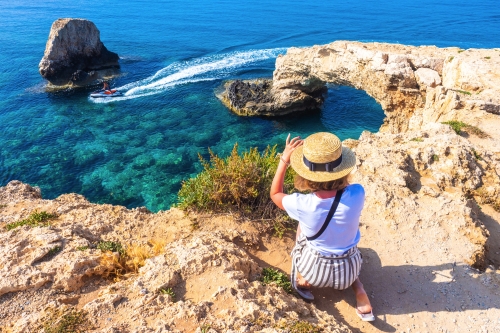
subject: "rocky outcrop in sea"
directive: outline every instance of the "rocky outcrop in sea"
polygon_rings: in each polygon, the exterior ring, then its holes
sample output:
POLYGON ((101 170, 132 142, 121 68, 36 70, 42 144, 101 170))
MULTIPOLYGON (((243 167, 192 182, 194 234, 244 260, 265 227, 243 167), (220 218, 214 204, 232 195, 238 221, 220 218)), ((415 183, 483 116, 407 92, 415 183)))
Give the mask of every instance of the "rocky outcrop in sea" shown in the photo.
POLYGON ((39 64, 39 73, 53 86, 84 86, 96 82, 96 80, 113 76, 119 67, 119 55, 108 50, 100 40, 100 33, 95 24, 88 20, 80 19, 65 18, 56 20, 52 25, 46 47, 44 55, 39 64))

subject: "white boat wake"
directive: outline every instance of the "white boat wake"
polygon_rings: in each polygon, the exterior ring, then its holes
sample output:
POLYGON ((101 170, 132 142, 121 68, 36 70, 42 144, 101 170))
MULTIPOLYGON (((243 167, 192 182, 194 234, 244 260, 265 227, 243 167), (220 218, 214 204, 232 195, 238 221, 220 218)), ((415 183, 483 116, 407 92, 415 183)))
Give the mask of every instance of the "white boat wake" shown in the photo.
POLYGON ((275 58, 281 53, 285 52, 287 48, 275 48, 271 49, 241 51, 204 57, 182 62, 176 62, 160 70, 153 75, 147 78, 127 84, 123 86, 114 88, 122 92, 123 96, 111 98, 91 99, 94 103, 106 103, 127 100, 157 94, 181 84, 221 79, 229 75, 237 69, 249 64, 269 59, 275 58))

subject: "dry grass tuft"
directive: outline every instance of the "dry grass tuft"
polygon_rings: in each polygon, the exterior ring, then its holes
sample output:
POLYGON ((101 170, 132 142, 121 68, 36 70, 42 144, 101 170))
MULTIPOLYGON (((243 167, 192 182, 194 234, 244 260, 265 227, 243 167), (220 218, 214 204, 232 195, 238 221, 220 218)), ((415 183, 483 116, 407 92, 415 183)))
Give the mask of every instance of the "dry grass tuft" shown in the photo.
POLYGON ((162 239, 153 239, 149 241, 149 245, 150 244, 152 248, 151 249, 154 255, 158 255, 158 254, 162 253, 167 243, 166 240, 162 239))
POLYGON ((125 278, 130 275, 135 274, 144 266, 146 259, 153 257, 162 253, 166 244, 166 240, 156 239, 148 242, 148 245, 139 245, 133 244, 124 246, 120 245, 119 247, 120 251, 104 250, 101 249, 100 265, 99 269, 104 277, 111 278, 118 280, 125 278))
POLYGON ((126 248, 126 258, 125 265, 128 270, 134 273, 138 272, 139 268, 145 265, 145 259, 151 258, 153 254, 149 247, 138 245, 132 245, 126 248))

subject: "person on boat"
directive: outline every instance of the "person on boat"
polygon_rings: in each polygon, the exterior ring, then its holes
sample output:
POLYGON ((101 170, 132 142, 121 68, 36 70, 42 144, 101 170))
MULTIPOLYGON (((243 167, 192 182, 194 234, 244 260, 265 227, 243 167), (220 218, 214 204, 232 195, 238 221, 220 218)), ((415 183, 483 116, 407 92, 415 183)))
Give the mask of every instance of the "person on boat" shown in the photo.
POLYGON ((103 90, 104 92, 108 90, 110 90, 109 83, 106 81, 104 81, 103 84, 102 92, 103 90))
POLYGON ((341 290, 352 287, 356 297, 356 314, 364 321, 375 321, 370 301, 359 278, 362 261, 362 257, 357 245, 360 239, 359 221, 365 198, 363 185, 349 183, 349 176, 356 164, 356 158, 353 151, 343 146, 338 137, 331 133, 321 132, 313 134, 302 140, 298 137, 290 139, 290 133, 286 140, 286 146, 282 154, 271 186, 270 197, 279 208, 285 210, 291 218, 298 221, 296 243, 291 254, 292 258, 291 281, 293 287, 302 298, 314 300, 310 287, 326 287, 341 290), (294 180, 294 186, 300 191, 308 191, 308 194, 295 193, 287 195, 283 190, 284 178, 289 164, 297 174, 294 180))

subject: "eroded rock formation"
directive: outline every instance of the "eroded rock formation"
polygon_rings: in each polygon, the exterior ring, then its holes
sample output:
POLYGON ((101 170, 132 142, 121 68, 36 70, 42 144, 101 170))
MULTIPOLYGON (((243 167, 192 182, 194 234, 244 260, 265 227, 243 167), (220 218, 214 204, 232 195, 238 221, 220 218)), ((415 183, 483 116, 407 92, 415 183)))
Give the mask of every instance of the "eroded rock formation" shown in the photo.
POLYGON ((500 78, 497 74, 500 69, 500 53, 494 49, 476 49, 462 50, 458 48, 439 48, 432 46, 417 47, 393 44, 338 41, 327 45, 304 48, 290 48, 285 55, 278 56, 272 82, 266 103, 259 110, 253 100, 247 106, 244 94, 240 99, 232 99, 225 93, 222 98, 225 104, 239 114, 264 115, 271 115, 270 109, 277 115, 310 109, 310 105, 307 101, 301 109, 300 104, 313 98, 325 87, 325 83, 344 85, 364 90, 380 103, 387 117, 381 130, 396 133, 418 128, 427 122, 439 122, 455 119, 461 119, 472 123, 485 113, 500 114, 500 78))
POLYGON ((228 82, 224 88, 224 92, 218 96, 223 102, 227 106, 234 112, 241 116, 279 116, 294 112, 300 112, 312 110, 318 110, 324 102, 324 95, 326 92, 326 87, 320 88, 313 92, 308 93, 297 91, 289 91, 290 95, 285 94, 278 95, 274 94, 272 87, 274 81, 270 80, 261 79, 259 80, 247 81, 237 80, 228 82))
POLYGON ((56 20, 52 25, 44 55, 39 65, 39 73, 54 86, 61 86, 65 85, 82 86, 92 83, 101 78, 113 75, 119 67, 119 58, 117 54, 108 50, 100 40, 100 33, 95 24, 88 20, 67 18, 56 20))

